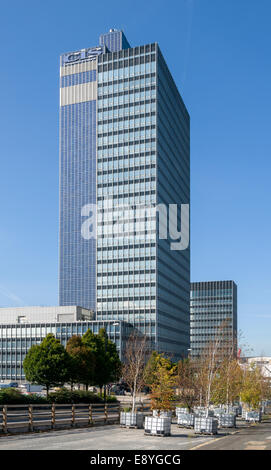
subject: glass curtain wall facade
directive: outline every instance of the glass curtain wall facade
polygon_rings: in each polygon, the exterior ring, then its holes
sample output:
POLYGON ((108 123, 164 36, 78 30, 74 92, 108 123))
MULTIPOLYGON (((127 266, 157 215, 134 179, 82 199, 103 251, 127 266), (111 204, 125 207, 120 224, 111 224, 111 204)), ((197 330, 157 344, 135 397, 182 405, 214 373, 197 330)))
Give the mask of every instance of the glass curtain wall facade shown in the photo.
POLYGON ((101 328, 106 328, 109 339, 115 343, 121 360, 122 358, 126 342, 133 329, 132 326, 122 322, 109 322, 101 321, 79 322, 49 322, 18 324, 0 324, 0 380, 25 380, 23 368, 23 361, 28 351, 32 345, 41 343, 48 333, 52 333, 65 347, 69 338, 74 335, 83 335, 89 328, 94 334, 98 334, 101 328))
POLYGON ((100 35, 100 39, 99 41, 100 45, 105 45, 108 51, 109 52, 116 52, 125 49, 130 48, 130 44, 129 44, 125 35, 122 31, 111 29, 108 33, 100 35))
POLYGON ((87 240, 83 238, 81 233, 82 217, 82 208, 89 204, 96 204, 96 112, 97 88, 96 57, 91 55, 82 61, 78 52, 61 55, 60 80, 60 198, 59 285, 59 305, 78 305, 95 310, 96 306, 96 242, 95 238, 87 240))
MULTIPOLYGON (((190 204, 190 184, 189 115, 156 43, 131 48, 123 33, 116 31, 100 36, 100 47, 105 47, 104 52, 98 55, 93 67, 96 71, 96 94, 91 96, 96 102, 96 118, 93 108, 87 119, 92 130, 96 124, 97 136, 84 137, 91 146, 84 154, 91 162, 85 164, 90 176, 84 180, 86 184, 84 194, 86 198, 79 199, 80 204, 97 199, 97 243, 90 249, 86 240, 80 242, 76 253, 74 238, 79 232, 77 221, 71 221, 70 208, 77 210, 70 194, 66 194, 63 201, 67 201, 61 241, 60 298, 61 305, 76 303, 87 308, 95 307, 97 319, 123 320, 134 325, 150 337, 154 348, 175 357, 186 356, 189 342, 190 248, 183 252, 171 251, 169 241, 159 239, 157 228, 158 217, 155 213, 148 217, 147 224, 144 209, 138 220, 137 231, 134 235, 131 214, 139 207, 162 204, 190 204), (112 207, 117 218, 123 220, 122 233, 113 237, 111 231, 112 222, 111 217, 112 207), (96 185, 94 193, 94 175, 89 165, 94 165, 96 145, 96 185), (94 303, 94 285, 91 281, 94 270, 96 277, 96 298, 94 303), (91 181, 92 191, 88 187, 87 180, 91 181), (96 268, 92 265, 96 253, 96 268), (68 249, 63 250, 68 239, 68 249), (72 228, 74 235, 68 233, 72 228)), ((66 143, 63 147, 60 160, 65 162, 62 183, 68 192, 70 164, 69 159, 75 157, 77 166, 81 151, 78 147, 74 155, 66 143)), ((65 121, 60 133, 70 142, 74 140, 80 146, 80 139, 73 140, 71 126, 84 126, 81 120, 74 114, 73 121, 65 121)), ((75 200, 80 192, 82 173, 74 183, 78 186, 75 200)))
POLYGON ((226 328, 224 331, 225 345, 230 344, 234 346, 235 355, 237 352, 237 287, 234 281, 216 281, 212 282, 197 282, 191 283, 190 307, 191 321, 191 356, 198 357, 209 342, 214 340, 221 325, 225 324, 226 328))
MULTIPOLYGON (((181 204, 190 204, 190 117, 159 48, 158 47, 157 58, 157 177, 156 183, 157 197, 157 203, 169 207, 170 204, 178 204, 178 211, 181 204)), ((190 316, 189 312, 190 284, 190 246, 184 250, 172 250, 170 245, 172 241, 169 237, 165 239, 157 238, 157 302, 156 306, 157 312, 157 340, 160 350, 169 353, 174 353, 174 357, 187 356, 190 340, 190 316)), ((180 229, 181 221, 178 213, 178 228, 180 229)))
POLYGON ((156 202, 156 45, 152 44, 100 56, 98 68, 98 157, 97 198, 98 208, 102 211, 102 222, 98 218, 97 233, 97 318, 120 319, 133 323, 151 338, 155 348, 156 322, 156 250, 155 217, 146 233, 145 226, 135 237, 131 236, 131 227, 129 227, 129 211, 139 205, 147 205, 156 202), (112 225, 106 221, 112 208, 106 209, 106 202, 111 199, 118 210, 117 216, 124 219, 127 236, 110 236, 107 229, 112 225))

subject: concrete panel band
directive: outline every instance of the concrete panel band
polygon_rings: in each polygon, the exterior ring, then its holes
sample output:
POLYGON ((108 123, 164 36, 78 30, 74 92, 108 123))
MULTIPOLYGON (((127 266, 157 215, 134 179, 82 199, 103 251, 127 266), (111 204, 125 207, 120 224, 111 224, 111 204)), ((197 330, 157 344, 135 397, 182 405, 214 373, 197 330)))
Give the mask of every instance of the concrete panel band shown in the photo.
POLYGON ((83 102, 89 101, 97 99, 97 83, 95 80, 94 82, 90 82, 78 85, 71 86, 69 87, 65 87, 60 89, 60 106, 63 106, 83 102))
POLYGON ((60 67, 60 77, 64 76, 87 71, 92 70, 96 70, 97 68, 97 61, 96 59, 88 62, 83 62, 76 64, 69 65, 60 67))

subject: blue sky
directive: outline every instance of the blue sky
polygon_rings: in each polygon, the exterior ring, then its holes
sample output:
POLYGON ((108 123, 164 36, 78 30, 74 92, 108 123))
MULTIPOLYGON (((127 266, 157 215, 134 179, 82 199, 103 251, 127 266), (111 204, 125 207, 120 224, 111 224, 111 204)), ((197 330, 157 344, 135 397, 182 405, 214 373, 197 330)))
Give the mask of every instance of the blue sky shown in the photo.
POLYGON ((270 248, 271 232, 270 209, 271 143, 270 123, 271 107, 271 37, 270 28, 271 0, 188 0, 110 1, 96 2, 81 0, 15 1, 11 3, 5 2, 1 7, 0 127, 1 131, 0 200, 0 306, 41 305, 53 305, 58 303, 58 95, 59 55, 64 52, 97 45, 100 33, 106 32, 111 28, 123 29, 132 46, 158 41, 191 116, 191 201, 192 223, 191 240, 193 281, 233 279, 238 285, 239 328, 256 354, 271 354, 271 252, 270 248))

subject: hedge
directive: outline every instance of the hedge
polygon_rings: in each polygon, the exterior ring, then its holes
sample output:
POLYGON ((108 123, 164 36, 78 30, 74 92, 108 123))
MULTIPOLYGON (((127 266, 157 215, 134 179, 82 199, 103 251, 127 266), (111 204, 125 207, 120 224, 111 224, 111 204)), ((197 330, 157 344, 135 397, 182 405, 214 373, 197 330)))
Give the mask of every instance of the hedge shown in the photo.
MULTIPOLYGON (((72 391, 66 389, 62 389, 56 392, 49 393, 48 398, 37 394, 32 394, 26 395, 21 393, 20 391, 13 388, 9 388, 0 390, 0 405, 33 404, 37 404, 60 403, 64 404, 75 403, 84 403, 89 404, 104 403, 103 399, 99 396, 91 392, 78 390, 72 391)), ((107 403, 118 403, 116 397, 111 396, 107 396, 107 403)))

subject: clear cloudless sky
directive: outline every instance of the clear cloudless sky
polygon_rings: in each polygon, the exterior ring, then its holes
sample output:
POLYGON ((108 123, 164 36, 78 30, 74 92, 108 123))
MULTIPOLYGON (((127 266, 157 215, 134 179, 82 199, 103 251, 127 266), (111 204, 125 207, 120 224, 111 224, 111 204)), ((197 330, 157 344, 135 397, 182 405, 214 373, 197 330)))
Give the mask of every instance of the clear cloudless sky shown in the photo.
POLYGON ((1 4, 0 113, 0 216, 0 306, 43 305, 58 305, 58 153, 59 55, 65 52, 98 45, 99 35, 112 28, 123 29, 132 46, 158 41, 191 117, 191 221, 192 281, 233 279, 238 284, 238 327, 255 354, 271 355, 271 233, 270 210, 271 164, 271 32, 270 28, 271 0, 121 0, 96 2, 89 0, 36 0, 14 1, 1 4))

